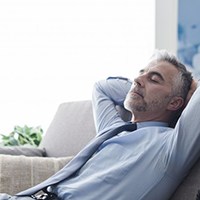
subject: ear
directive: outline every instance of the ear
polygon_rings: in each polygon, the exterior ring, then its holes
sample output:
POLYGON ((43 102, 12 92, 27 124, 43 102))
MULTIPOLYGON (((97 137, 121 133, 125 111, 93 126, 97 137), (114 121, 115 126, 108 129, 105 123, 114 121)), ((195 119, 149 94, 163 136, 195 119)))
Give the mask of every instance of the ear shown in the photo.
POLYGON ((167 109, 173 111, 175 111, 181 108, 184 104, 184 99, 182 97, 176 96, 172 98, 168 105, 167 109))

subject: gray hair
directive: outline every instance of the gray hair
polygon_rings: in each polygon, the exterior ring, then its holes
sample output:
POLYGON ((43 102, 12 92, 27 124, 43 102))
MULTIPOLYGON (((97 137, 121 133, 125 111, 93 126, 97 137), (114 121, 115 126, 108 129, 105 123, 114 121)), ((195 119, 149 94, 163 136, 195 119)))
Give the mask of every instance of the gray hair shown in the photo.
POLYGON ((189 71, 187 69, 185 65, 179 61, 177 57, 171 53, 165 50, 155 50, 155 52, 152 56, 150 60, 150 63, 159 62, 166 62, 171 64, 176 67, 179 72, 179 78, 176 78, 174 81, 173 93, 174 95, 178 95, 182 97, 185 100, 187 96, 189 90, 193 79, 192 73, 189 71))

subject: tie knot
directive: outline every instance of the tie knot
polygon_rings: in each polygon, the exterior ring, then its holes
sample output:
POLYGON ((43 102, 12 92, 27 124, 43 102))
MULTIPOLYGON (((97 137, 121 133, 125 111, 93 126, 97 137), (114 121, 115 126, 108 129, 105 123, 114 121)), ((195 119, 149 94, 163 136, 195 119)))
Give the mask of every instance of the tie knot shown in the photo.
POLYGON ((127 123, 121 126, 120 126, 113 130, 115 133, 116 134, 117 134, 124 131, 133 131, 137 129, 137 127, 136 123, 128 122, 127 123))
POLYGON ((129 122, 124 125, 124 130, 127 131, 133 131, 137 129, 137 124, 135 123, 129 122))

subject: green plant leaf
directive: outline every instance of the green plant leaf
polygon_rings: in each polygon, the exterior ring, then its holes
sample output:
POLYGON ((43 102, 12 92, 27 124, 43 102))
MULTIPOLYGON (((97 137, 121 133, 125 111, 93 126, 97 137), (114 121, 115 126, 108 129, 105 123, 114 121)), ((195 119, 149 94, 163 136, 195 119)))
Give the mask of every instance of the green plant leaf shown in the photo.
POLYGON ((34 127, 29 127, 26 125, 22 127, 17 125, 18 126, 14 126, 14 130, 10 133, 8 135, 2 134, 1 135, 2 144, 1 145, 7 146, 26 145, 39 146, 40 143, 42 139, 43 130, 40 126, 34 127))

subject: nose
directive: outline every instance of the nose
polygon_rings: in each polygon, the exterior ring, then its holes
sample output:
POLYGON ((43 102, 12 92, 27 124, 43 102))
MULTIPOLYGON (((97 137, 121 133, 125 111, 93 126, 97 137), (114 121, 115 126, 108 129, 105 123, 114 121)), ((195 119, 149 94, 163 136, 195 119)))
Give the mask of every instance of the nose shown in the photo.
POLYGON ((135 86, 136 85, 143 87, 144 87, 144 75, 140 75, 134 79, 135 86))

